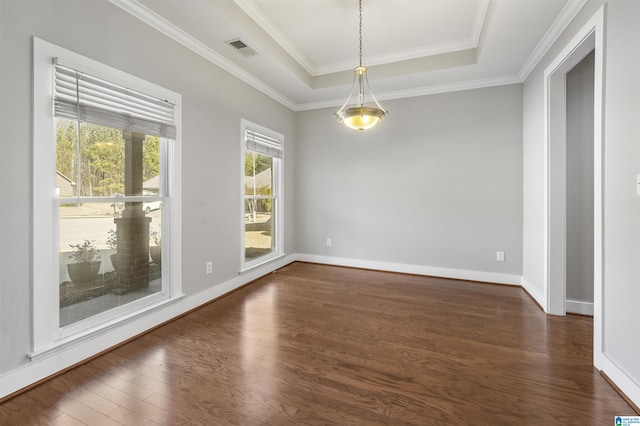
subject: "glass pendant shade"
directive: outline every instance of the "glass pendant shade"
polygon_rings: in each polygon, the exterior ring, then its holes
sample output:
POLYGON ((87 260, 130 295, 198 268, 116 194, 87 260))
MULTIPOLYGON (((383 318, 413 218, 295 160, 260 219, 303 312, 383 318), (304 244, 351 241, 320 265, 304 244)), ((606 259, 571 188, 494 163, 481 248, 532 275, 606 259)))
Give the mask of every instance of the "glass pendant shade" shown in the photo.
POLYGON ((354 71, 354 81, 350 92, 346 102, 339 111, 335 113, 338 121, 355 130, 362 131, 372 128, 380 122, 384 120, 388 112, 382 108, 373 95, 369 87, 367 76, 367 67, 359 66, 354 71), (347 107, 357 83, 358 87, 358 101, 357 105, 351 107, 347 107), (364 106, 365 88, 368 90, 376 106, 364 106))
POLYGON ((376 108, 361 106, 359 107, 354 107, 343 110, 338 114, 338 121, 355 130, 363 131, 373 127, 385 118, 386 112, 376 108))
POLYGON ((350 92, 345 103, 335 114, 338 122, 343 123, 350 128, 361 132, 365 130, 373 127, 385 119, 388 111, 384 110, 375 98, 369 86, 367 75, 367 68, 362 65, 362 0, 359 0, 359 31, 360 35, 359 46, 359 53, 360 65, 355 68, 353 84, 350 92), (358 100, 356 105, 347 107, 354 92, 357 83, 358 89, 358 100), (368 92, 375 105, 369 106, 364 106, 365 92, 365 88, 368 92))

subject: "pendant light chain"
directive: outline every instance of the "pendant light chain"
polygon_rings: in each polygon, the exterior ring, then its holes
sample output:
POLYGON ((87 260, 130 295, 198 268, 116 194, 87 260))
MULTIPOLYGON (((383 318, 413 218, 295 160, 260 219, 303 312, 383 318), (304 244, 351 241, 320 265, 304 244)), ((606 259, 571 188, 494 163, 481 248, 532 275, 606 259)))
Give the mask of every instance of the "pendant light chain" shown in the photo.
POLYGON ((362 0, 359 0, 359 66, 362 67, 362 0))
POLYGON ((361 132, 374 126, 378 123, 384 120, 389 111, 384 110, 377 100, 369 87, 367 75, 367 68, 362 64, 363 48, 363 33, 362 29, 363 25, 362 0, 359 0, 359 66, 354 69, 354 78, 351 90, 345 102, 335 115, 339 123, 343 123, 347 126, 361 132), (366 89, 368 89, 370 97, 376 106, 366 106, 364 102, 366 89), (357 103, 351 107, 347 107, 357 87, 357 103))

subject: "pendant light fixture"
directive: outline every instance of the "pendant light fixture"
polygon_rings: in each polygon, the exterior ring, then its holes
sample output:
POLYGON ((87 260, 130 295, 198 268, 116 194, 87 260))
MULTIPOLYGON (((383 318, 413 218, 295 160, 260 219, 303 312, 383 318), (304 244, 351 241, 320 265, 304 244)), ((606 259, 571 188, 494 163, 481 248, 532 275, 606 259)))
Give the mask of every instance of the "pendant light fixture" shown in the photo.
POLYGON ((362 65, 362 0, 359 0, 359 66, 354 69, 354 78, 351 90, 345 103, 335 114, 339 123, 343 123, 347 126, 361 132, 374 126, 385 119, 388 113, 378 102, 374 96, 369 86, 367 75, 367 68, 362 65), (348 105, 354 92, 357 83, 358 89, 358 96, 357 105, 348 107, 348 105), (375 105, 364 106, 365 89, 368 91, 375 105))

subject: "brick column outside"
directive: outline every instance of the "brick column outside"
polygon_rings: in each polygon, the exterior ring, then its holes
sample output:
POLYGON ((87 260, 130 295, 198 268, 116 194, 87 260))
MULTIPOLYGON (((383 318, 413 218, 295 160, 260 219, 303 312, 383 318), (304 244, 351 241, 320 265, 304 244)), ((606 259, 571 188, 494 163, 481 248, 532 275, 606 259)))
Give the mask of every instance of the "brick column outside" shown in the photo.
MULTIPOLYGON (((117 291, 125 293, 136 290, 147 289, 149 285, 149 230, 151 218, 145 216, 142 206, 142 202, 126 202, 120 218, 115 218, 117 241, 117 291)), ((142 159, 144 134, 126 131, 122 131, 125 142, 125 196, 139 196, 143 194, 143 163, 142 159)))
POLYGON ((146 289, 149 287, 149 240, 148 235, 151 218, 143 216, 141 217, 123 217, 114 219, 116 224, 117 244, 117 283, 116 288, 121 292, 126 293, 137 290, 146 289))

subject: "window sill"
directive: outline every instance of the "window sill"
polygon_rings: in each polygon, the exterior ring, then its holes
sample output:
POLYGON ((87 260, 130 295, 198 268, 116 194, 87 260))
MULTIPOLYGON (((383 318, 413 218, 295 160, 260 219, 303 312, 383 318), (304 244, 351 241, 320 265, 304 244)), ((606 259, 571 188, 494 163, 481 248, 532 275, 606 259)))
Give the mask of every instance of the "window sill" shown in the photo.
POLYGON ((37 361, 59 353, 73 346, 92 339, 101 334, 114 329, 150 313, 165 307, 181 300, 185 295, 181 294, 169 299, 166 299, 124 316, 91 328, 82 331, 67 337, 57 340, 47 347, 33 352, 27 353, 27 357, 32 361, 37 361))
POLYGON ((274 254, 264 256, 266 258, 261 258, 251 263, 247 263, 243 264, 242 268, 241 268, 239 273, 245 273, 271 262, 277 260, 282 259, 286 255, 283 253, 272 253, 274 254))

